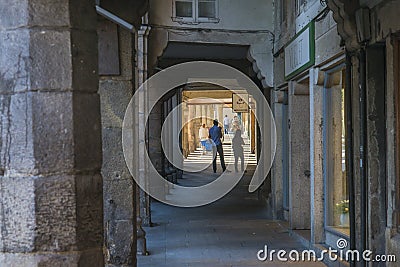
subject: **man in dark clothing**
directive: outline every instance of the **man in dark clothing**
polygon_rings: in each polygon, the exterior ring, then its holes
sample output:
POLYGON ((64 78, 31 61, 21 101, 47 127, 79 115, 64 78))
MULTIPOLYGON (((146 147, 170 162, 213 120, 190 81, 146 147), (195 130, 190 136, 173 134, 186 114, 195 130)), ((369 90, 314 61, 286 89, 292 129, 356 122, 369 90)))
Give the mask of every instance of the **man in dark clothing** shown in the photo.
POLYGON ((213 170, 215 174, 217 169, 216 158, 216 153, 218 152, 220 159, 223 172, 225 172, 226 168, 225 162, 224 159, 223 149, 221 140, 222 136, 222 132, 220 127, 218 127, 218 120, 214 120, 213 122, 214 126, 209 130, 209 136, 213 141, 213 170))

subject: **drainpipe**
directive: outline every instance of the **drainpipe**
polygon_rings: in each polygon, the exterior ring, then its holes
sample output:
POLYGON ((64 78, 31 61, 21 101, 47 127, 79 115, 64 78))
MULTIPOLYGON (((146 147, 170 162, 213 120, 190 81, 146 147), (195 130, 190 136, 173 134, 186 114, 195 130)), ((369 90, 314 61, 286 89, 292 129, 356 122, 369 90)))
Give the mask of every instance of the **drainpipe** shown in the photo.
MULTIPOLYGON (((352 55, 346 50, 346 62, 345 99, 346 123, 346 129, 345 127, 346 137, 346 160, 347 180, 349 191, 349 204, 350 226, 350 250, 356 250, 356 238, 355 205, 355 189, 353 167, 353 120, 352 103, 353 99, 352 94, 352 72, 353 68, 351 59, 352 55)), ((355 266, 355 261, 351 261, 350 264, 351 267, 355 266)))
MULTIPOLYGON (((367 172, 367 152, 368 148, 367 143, 367 109, 366 76, 366 52, 364 47, 360 49, 359 60, 359 66, 360 78, 359 83, 360 105, 360 168, 361 180, 360 184, 361 190, 361 210, 360 214, 361 224, 361 246, 360 250, 364 252, 367 248, 367 236, 368 232, 367 225, 368 221, 367 216, 368 186, 367 188, 368 182, 367 181, 368 177, 367 172)), ((365 265, 365 263, 362 259, 362 264, 365 265)))

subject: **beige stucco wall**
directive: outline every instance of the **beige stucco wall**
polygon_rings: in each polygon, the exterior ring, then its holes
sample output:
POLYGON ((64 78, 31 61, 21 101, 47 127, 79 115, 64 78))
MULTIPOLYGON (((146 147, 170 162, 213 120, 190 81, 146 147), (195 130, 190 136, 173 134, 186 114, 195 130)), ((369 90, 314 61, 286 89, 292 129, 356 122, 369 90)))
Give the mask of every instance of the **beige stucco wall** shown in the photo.
POLYGON ((174 27, 201 28, 213 29, 238 30, 273 30, 273 0, 245 0, 218 0, 219 19, 219 23, 202 23, 193 25, 189 24, 184 24, 173 21, 173 0, 150 0, 149 18, 153 24, 174 27))
POLYGON ((173 42, 182 43, 196 43, 225 45, 240 45, 249 46, 247 59, 252 63, 254 70, 264 87, 273 87, 273 58, 272 54, 273 46, 273 18, 274 10, 273 1, 251 0, 247 1, 239 0, 219 0, 217 3, 219 12, 218 17, 219 21, 216 23, 209 22, 196 24, 184 23, 180 23, 173 20, 173 0, 150 0, 149 18, 149 22, 152 28, 149 39, 149 65, 151 69, 156 66, 158 58, 162 57, 163 53, 169 43, 173 42))

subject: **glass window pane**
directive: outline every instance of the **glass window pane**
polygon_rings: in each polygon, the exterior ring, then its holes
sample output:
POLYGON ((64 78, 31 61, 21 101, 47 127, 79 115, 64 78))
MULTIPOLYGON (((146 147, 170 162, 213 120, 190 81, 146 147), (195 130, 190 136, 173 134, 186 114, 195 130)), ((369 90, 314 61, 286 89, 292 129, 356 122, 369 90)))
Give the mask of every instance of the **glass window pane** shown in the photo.
POLYGON ((193 17, 193 6, 192 2, 182 1, 177 1, 175 2, 176 6, 176 16, 179 17, 193 17))
POLYGON ((199 8, 198 13, 199 11, 199 17, 206 18, 216 18, 216 10, 215 1, 199 1, 199 8))
MULTIPOLYGON (((325 161, 326 170, 327 194, 328 217, 327 225, 335 228, 345 234, 349 234, 349 199, 346 172, 346 148, 345 144, 346 136, 345 127, 346 123, 345 112, 345 105, 344 98, 345 88, 325 88, 325 116, 324 120, 326 120, 325 127, 325 142, 326 163, 325 161)), ((344 76, 344 72, 342 72, 343 78, 344 76)))
POLYGON ((395 97, 396 97, 396 122, 397 126, 396 133, 397 142, 396 153, 396 177, 397 175, 396 183, 397 193, 396 204, 397 210, 396 208, 397 218, 397 227, 399 234, 400 232, 400 40, 397 40, 395 44, 396 46, 395 60, 396 64, 397 73, 396 78, 396 85, 397 85, 395 97))

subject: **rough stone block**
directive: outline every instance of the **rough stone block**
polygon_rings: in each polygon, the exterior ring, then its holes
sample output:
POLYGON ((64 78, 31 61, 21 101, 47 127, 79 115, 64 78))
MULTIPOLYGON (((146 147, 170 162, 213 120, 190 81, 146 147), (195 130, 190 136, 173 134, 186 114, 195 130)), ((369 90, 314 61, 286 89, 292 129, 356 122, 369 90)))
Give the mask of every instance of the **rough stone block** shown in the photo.
POLYGON ((133 64, 134 60, 133 59, 134 46, 133 41, 132 34, 128 31, 120 27, 119 32, 120 56, 121 72, 121 77, 123 77, 127 79, 127 80, 131 80, 133 78, 133 74, 132 70, 135 66, 133 64))
POLYGON ((97 248, 101 248, 103 244, 103 181, 100 174, 95 174, 91 175, 81 175, 75 177, 77 209, 76 213, 77 219, 77 235, 78 249, 83 250, 97 248))
POLYGON ((0 199, 0 211, 1 230, 0 247, 1 251, 14 252, 29 252, 34 250, 36 220, 35 215, 35 201, 34 178, 16 178, 1 176, 0 181, 1 190, 0 199))
POLYGON ((70 171, 74 168, 78 170, 99 170, 101 166, 101 123, 98 115, 99 105, 99 96, 95 94, 77 94, 70 92, 29 92, 12 96, 8 105, 8 96, 3 96, 2 108, 10 111, 5 113, 10 115, 2 117, 2 125, 10 125, 10 130, 2 133, 3 138, 10 142, 1 144, 8 160, 8 171, 29 174, 48 173, 60 171, 70 171))
POLYGON ((40 177, 35 180, 35 198, 36 228, 35 249, 39 251, 67 251, 75 248, 77 235, 76 231, 77 221, 76 207, 78 203, 76 201, 76 191, 75 176, 66 175, 60 176, 40 177))
POLYGON ((0 266, 15 267, 83 267, 103 267, 104 265, 103 253, 101 248, 98 249, 78 252, 58 253, 0 253, 0 266))
POLYGON ((103 130, 102 134, 103 140, 103 161, 102 174, 105 180, 122 179, 127 179, 130 175, 129 171, 125 162, 124 156, 122 148, 121 138, 122 134, 121 130, 116 128, 108 128, 103 130))
POLYGON ((104 217, 105 221, 126 220, 132 220, 134 215, 133 214, 134 207, 133 206, 133 186, 136 186, 133 181, 131 177, 127 178, 123 178, 110 180, 105 180, 103 185, 104 189, 104 217))
POLYGON ((124 118, 127 107, 132 96, 132 85, 131 81, 100 80, 99 90, 101 101, 102 127, 105 128, 109 127, 120 128, 122 127, 122 122, 124 118))
POLYGON ((16 0, 2 0, 1 4, 0 13, 0 31, 3 27, 5 29, 16 28, 27 25, 28 19, 28 0, 14 1, 16 0))
POLYGON ((55 0, 57 1, 51 0, 29 0, 29 10, 30 14, 34 14, 33 16, 29 16, 29 26, 50 26, 55 27, 68 26, 70 25, 69 16, 69 1, 55 0))
POLYGON ((0 42, 0 94, 10 93, 10 92, 27 90, 29 86, 29 45, 26 40, 29 40, 29 30, 25 29, 17 29, 19 30, 1 31, 0 29, 0 40, 5 40, 0 42))
POLYGON ((32 113, 34 129, 34 150, 36 165, 36 169, 41 173, 49 173, 59 171, 70 171, 74 165, 74 148, 76 151, 76 144, 74 145, 73 129, 72 127, 74 118, 76 121, 80 117, 74 117, 72 109, 72 92, 57 93, 55 92, 36 92, 26 94, 32 98, 32 113))
POLYGON ((101 123, 99 115, 100 107, 100 101, 98 93, 92 94, 74 93, 73 100, 73 106, 74 122, 73 126, 74 136, 74 152, 75 158, 74 163, 76 170, 100 170, 101 166, 102 153, 101 148, 101 123))
POLYGON ((85 31, 71 30, 71 36, 72 64, 73 86, 73 91, 81 91, 92 92, 94 93, 98 91, 98 65, 97 42, 97 33, 94 31, 85 31))
MULTIPOLYGON (((69 0, 69 4, 70 26, 73 28, 77 28, 92 31, 96 31, 97 24, 92 22, 94 22, 97 20, 97 13, 95 9, 95 2, 91 1, 73 0, 69 0)), ((65 1, 60 1, 63 2, 65 1)))
POLYGON ((132 252, 132 242, 136 242, 136 235, 132 235, 132 233, 136 233, 136 226, 134 225, 132 220, 121 220, 117 221, 113 221, 112 224, 108 224, 106 229, 107 233, 106 246, 108 250, 107 253, 107 263, 114 264, 119 266, 124 265, 128 265, 132 264, 132 260, 133 256, 131 252, 132 252))
POLYGON ((2 98, 2 123, 5 126, 2 129, 2 152, 5 158, 4 164, 5 172, 9 174, 16 173, 35 173, 36 164, 34 156, 33 131, 32 104, 31 99, 31 95, 25 94, 18 94, 14 95, 4 95, 2 98))
POLYGON ((36 230, 35 249, 38 251, 56 251, 83 250, 96 248, 100 248, 103 243, 103 227, 102 213, 103 209, 102 198, 102 177, 98 174, 86 175, 72 175, 41 177, 35 180, 36 214, 36 230))
POLYGON ((30 67, 31 65, 30 75, 31 89, 61 90, 65 90, 73 88, 72 81, 72 69, 71 46, 71 38, 70 31, 66 30, 62 31, 63 30, 31 30, 30 37, 30 67))

